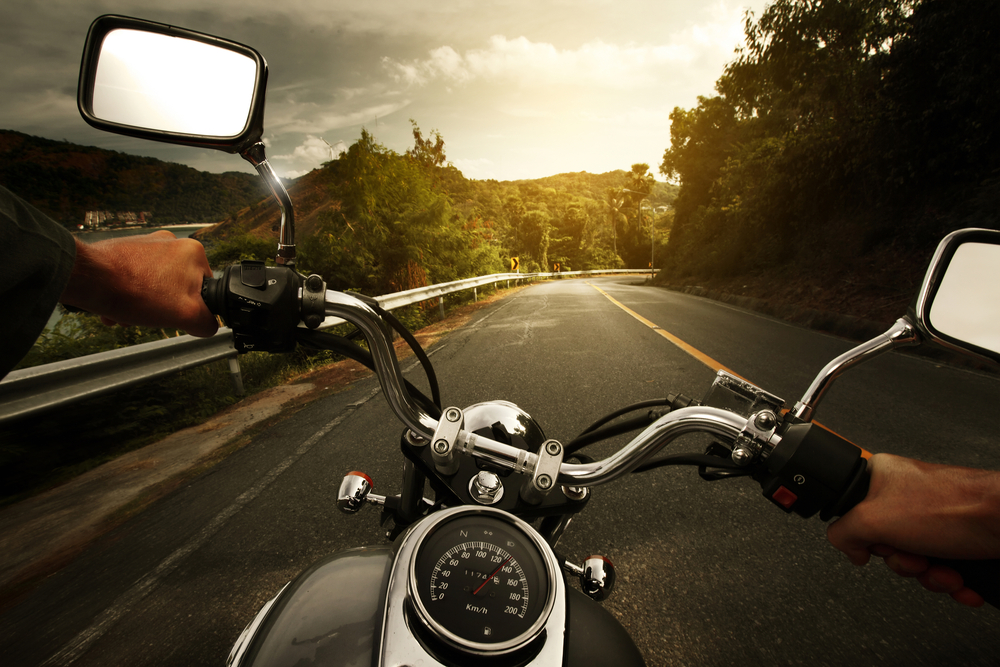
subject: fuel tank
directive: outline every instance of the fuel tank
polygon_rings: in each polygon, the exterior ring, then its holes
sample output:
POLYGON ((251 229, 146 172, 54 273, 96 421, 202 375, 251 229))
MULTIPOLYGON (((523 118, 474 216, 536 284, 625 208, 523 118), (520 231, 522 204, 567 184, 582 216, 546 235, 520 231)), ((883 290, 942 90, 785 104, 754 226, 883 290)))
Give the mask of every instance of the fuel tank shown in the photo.
MULTIPOLYGON (((399 552, 393 547, 366 547, 339 552, 316 563, 287 585, 264 606, 238 639, 226 665, 246 667, 375 667, 384 663, 378 654, 390 579, 399 552)), ((576 590, 566 587, 565 606, 565 627, 562 632, 552 631, 539 639, 543 642, 562 641, 562 664, 568 667, 594 666, 637 667, 646 663, 623 627, 601 606, 576 590)), ((437 665, 486 664, 502 667, 521 667, 537 662, 538 652, 486 658, 473 656, 457 661, 454 653, 438 660, 421 651, 420 655, 406 656, 401 664, 437 665)))
POLYGON ((226 665, 282 667, 369 667, 375 663, 373 652, 378 641, 387 584, 393 561, 393 551, 388 547, 366 547, 339 552, 316 563, 287 585, 260 612, 243 633, 232 650, 226 665))

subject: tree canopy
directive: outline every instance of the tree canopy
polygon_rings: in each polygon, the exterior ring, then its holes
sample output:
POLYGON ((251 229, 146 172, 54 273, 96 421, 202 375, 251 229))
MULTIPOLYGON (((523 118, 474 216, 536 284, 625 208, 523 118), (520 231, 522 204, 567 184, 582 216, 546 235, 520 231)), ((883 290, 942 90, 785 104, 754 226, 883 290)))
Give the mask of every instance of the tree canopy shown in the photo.
POLYGON ((887 240, 910 247, 933 243, 944 233, 974 220, 980 225, 996 227, 991 211, 998 194, 999 144, 992 120, 1000 95, 995 85, 1000 69, 996 40, 1000 35, 1000 4, 965 0, 775 0, 758 18, 748 13, 745 25, 746 42, 716 83, 716 96, 699 98, 696 108, 671 113, 671 146, 665 152, 660 172, 680 184, 669 248, 670 271, 674 276, 735 273, 795 256, 808 260, 812 251, 862 253, 887 240))
POLYGON ((443 138, 436 130, 427 139, 413 120, 414 147, 401 155, 379 144, 367 130, 341 157, 323 166, 325 182, 338 206, 322 212, 316 232, 299 241, 299 262, 304 270, 320 273, 334 289, 354 289, 377 294, 508 270, 511 257, 518 257, 522 272, 543 271, 630 267, 646 268, 651 250, 650 226, 655 218, 661 230, 653 237, 657 245, 663 245, 670 215, 662 213, 675 195, 676 187, 654 182, 648 164, 633 165, 631 170, 595 175, 581 172, 528 181, 505 182, 468 180, 445 159, 443 138), (617 218, 609 218, 606 197, 606 192, 615 192, 617 218))

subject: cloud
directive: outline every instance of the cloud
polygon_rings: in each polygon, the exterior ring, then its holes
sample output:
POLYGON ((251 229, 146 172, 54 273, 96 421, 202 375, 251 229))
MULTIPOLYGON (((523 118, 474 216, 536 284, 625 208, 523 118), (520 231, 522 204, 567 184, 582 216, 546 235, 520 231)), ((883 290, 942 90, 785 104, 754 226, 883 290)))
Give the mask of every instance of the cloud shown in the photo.
MULTIPOLYGON (((354 140, 363 125, 388 147, 401 152, 413 142, 407 116, 445 135, 449 159, 471 172, 506 178, 584 168, 604 170, 655 158, 669 142, 669 110, 696 104, 697 96, 708 94, 742 37, 742 9, 731 0, 702 3, 656 0, 455 0, 390 0, 361 4, 348 0, 236 0, 152 2, 148 0, 116 0, 115 11, 219 35, 256 47, 266 57, 270 71, 265 127, 277 165, 300 174, 324 161, 322 138, 354 140)), ((74 108, 77 71, 86 25, 108 9, 106 0, 6 0, 0 3, 0 56, 8 65, 0 83, 0 127, 188 163, 205 170, 253 169, 233 156, 120 137, 92 130, 74 108)), ((767 0, 740 0, 760 11, 767 0)))
POLYGON ((482 79, 494 82, 507 81, 523 87, 570 83, 615 88, 633 86, 638 78, 647 78, 650 69, 668 65, 677 66, 691 61, 695 55, 688 47, 674 45, 654 46, 622 46, 599 41, 589 42, 576 49, 560 50, 551 44, 533 42, 525 37, 510 39, 500 34, 490 38, 488 48, 467 50, 463 56, 449 46, 441 46, 431 51, 428 58, 400 62, 388 57, 383 58, 383 64, 397 82, 409 85, 423 86, 436 80, 459 84, 482 79))
POLYGON ((323 138, 311 135, 307 135, 303 142, 290 153, 271 156, 270 161, 283 163, 287 166, 282 171, 282 176, 289 178, 296 178, 338 157, 347 150, 347 144, 341 139, 332 145, 323 138))
POLYGON ((336 129, 352 127, 369 123, 374 124, 377 118, 382 118, 406 108, 411 103, 407 98, 396 101, 380 102, 376 100, 359 100, 365 105, 352 110, 330 103, 299 103, 291 101, 275 104, 276 112, 268 121, 268 127, 274 131, 308 133, 320 133, 336 129))
POLYGON ((410 86, 425 86, 437 80, 451 84, 466 84, 477 80, 510 83, 522 88, 569 84, 615 90, 648 84, 662 79, 664 72, 688 66, 708 56, 715 60, 721 51, 724 57, 731 54, 742 38, 742 8, 720 4, 713 6, 708 20, 689 26, 653 43, 620 43, 596 38, 573 48, 557 48, 553 43, 532 40, 524 36, 512 38, 499 34, 491 36, 486 47, 469 49, 461 53, 450 45, 442 45, 430 50, 425 58, 402 60, 386 56, 382 58, 382 65, 398 83, 410 86))

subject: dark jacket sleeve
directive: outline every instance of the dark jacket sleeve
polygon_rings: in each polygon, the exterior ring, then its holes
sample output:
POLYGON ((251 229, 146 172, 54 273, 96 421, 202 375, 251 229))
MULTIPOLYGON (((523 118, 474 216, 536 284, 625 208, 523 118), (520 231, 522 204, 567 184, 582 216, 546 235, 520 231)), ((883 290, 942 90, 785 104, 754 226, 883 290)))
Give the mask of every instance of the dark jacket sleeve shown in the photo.
POLYGON ((75 240, 67 229, 0 185, 0 303, 4 309, 0 317, 0 378, 6 375, 27 353, 47 323, 62 292, 69 280, 75 259, 75 240))

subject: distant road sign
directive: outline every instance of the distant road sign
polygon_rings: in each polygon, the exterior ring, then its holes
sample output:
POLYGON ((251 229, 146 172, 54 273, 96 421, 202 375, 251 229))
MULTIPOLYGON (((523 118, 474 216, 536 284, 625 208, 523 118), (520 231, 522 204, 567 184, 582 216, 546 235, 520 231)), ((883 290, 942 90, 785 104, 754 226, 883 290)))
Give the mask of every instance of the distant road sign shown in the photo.
POLYGON ((518 271, 519 273, 519 258, 517 257, 512 257, 510 260, 511 267, 511 271, 518 271))

